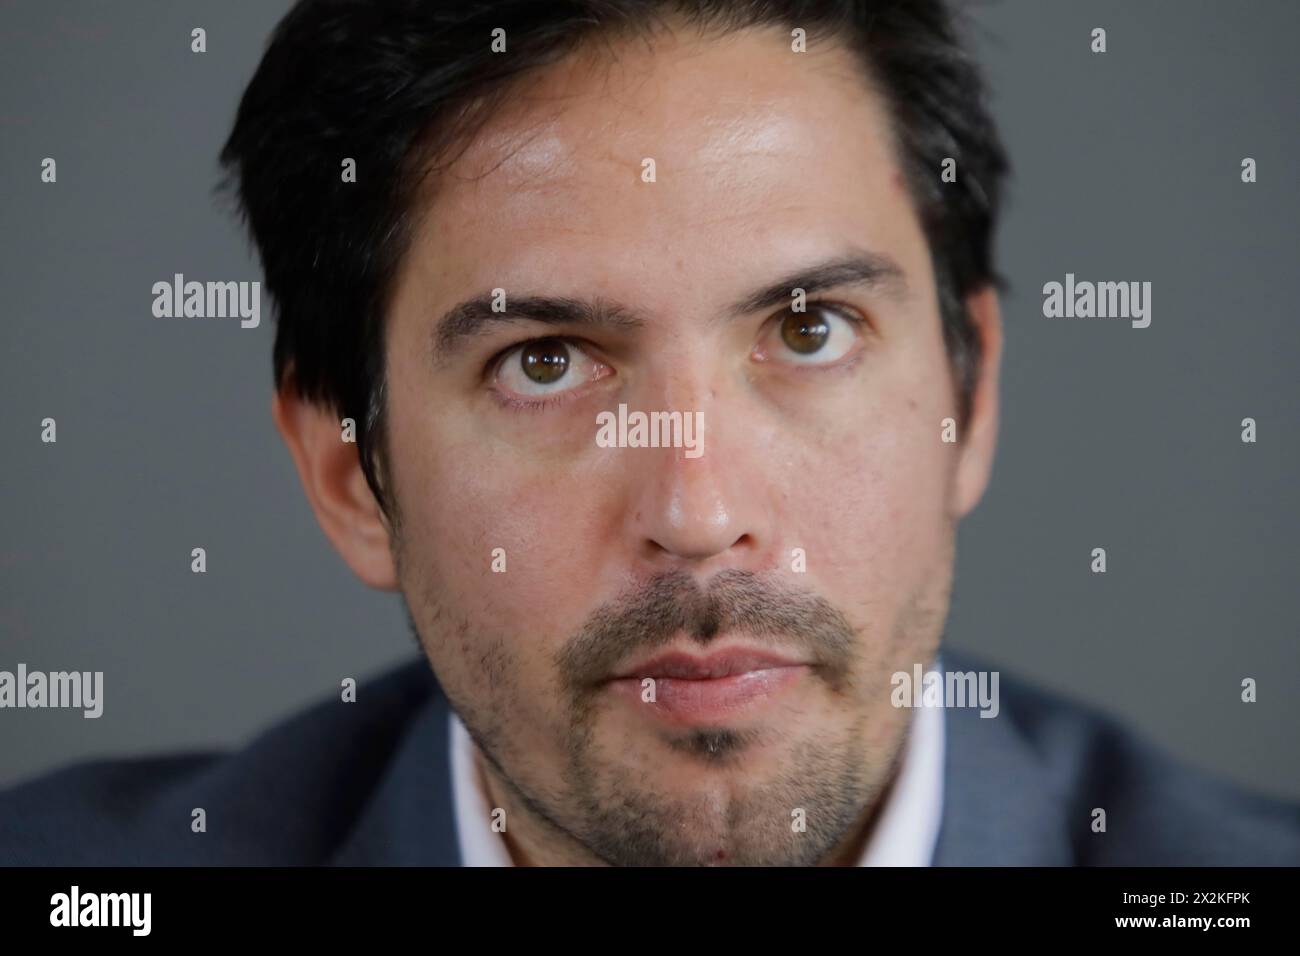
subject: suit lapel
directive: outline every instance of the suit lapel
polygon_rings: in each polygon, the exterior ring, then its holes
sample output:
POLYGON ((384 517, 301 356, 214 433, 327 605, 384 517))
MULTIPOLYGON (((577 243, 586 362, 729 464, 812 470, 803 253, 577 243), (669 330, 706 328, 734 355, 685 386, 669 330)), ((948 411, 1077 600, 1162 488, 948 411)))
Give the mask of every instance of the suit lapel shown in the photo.
POLYGON ((418 711, 377 789, 362 811, 353 830, 330 861, 333 866, 461 866, 452 799, 449 742, 449 708, 441 689, 435 684, 427 701, 418 711))
MULTIPOLYGON (((949 708, 945 710, 945 768, 944 809, 933 865, 990 866, 1033 866, 1070 865, 1075 861, 1068 835, 1064 794, 1050 773, 1045 761, 1036 753, 1015 722, 1009 702, 1003 700, 1001 713, 993 718, 981 718, 977 708, 949 708)), ((954 659, 946 653, 951 668, 958 670, 987 669, 987 665, 954 659)))

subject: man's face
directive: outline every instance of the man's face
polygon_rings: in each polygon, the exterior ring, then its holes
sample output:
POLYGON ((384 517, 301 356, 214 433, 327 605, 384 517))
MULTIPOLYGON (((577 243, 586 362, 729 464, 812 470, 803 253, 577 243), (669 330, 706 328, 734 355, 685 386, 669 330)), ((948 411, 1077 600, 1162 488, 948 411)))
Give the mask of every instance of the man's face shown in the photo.
POLYGON ((958 416, 926 243, 889 138, 883 106, 846 52, 793 53, 783 31, 753 31, 722 39, 620 43, 617 58, 587 53, 530 78, 437 181, 396 285, 387 340, 391 484, 401 519, 396 572, 414 624, 443 687, 485 754, 493 801, 506 808, 511 846, 524 857, 620 863, 812 863, 844 852, 889 778, 910 713, 890 706, 890 674, 933 658, 948 609, 961 445, 941 442, 942 419, 958 416), (597 441, 599 412, 674 411, 703 419, 702 455, 683 447, 605 447, 597 441), (449 308, 501 288, 506 309, 539 296, 605 305, 615 313, 605 321, 473 317, 439 326, 449 308), (757 292, 829 263, 857 263, 795 313, 789 282, 780 301, 752 302, 757 292))

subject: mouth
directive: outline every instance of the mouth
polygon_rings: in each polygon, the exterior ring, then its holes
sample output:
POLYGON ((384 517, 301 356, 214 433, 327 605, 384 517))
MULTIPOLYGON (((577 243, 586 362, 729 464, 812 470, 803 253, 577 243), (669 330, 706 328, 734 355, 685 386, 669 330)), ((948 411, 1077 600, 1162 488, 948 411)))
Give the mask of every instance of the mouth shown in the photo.
POLYGON ((793 687, 810 671, 811 665, 801 660, 760 649, 732 648, 706 656, 696 656, 680 652, 661 654, 624 670, 605 683, 611 693, 650 717, 676 725, 696 725, 725 722, 733 723, 754 717, 773 704, 781 693, 793 687))

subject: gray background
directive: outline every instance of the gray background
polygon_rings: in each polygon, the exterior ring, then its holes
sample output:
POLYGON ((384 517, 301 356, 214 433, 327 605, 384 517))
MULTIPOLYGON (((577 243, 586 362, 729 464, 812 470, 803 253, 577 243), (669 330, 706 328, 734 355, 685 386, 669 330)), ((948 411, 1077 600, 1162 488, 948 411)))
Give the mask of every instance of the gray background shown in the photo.
MULTIPOLYGON (((1105 708, 1187 760, 1271 793, 1300 797, 1296 421, 1300 326, 1295 315, 1296 241, 1300 3, 1008 2, 977 6, 978 41, 1016 171, 998 250, 1014 289, 1004 303, 1003 435, 990 492, 962 529, 949 644, 985 653, 1015 672, 1105 708), (1121 320, 1045 320, 1040 288, 1070 271, 1080 279, 1152 281, 1153 323, 1142 331, 1121 320), (1239 702, 1241 677, 1259 679, 1259 703, 1239 702), (1092 27, 1107 27, 1109 53, 1089 52, 1092 27), (1089 573, 1089 552, 1106 547, 1109 573, 1089 573), (1241 157, 1258 160, 1259 182, 1240 183, 1241 157), (1241 444, 1239 421, 1258 420, 1259 443, 1241 444)), ((260 280, 250 246, 212 196, 218 151, 269 32, 288 2, 0 3, 0 440, 4 496, 0 516, 0 669, 105 671, 105 716, 95 721, 65 710, 0 710, 0 785, 77 758, 239 744, 270 721, 415 652, 397 597, 372 592, 354 578, 320 532, 269 417, 272 317, 251 331, 232 320, 154 320, 150 286, 179 272, 198 280, 260 280), (190 573, 192 547, 207 548, 208 574, 190 573), (207 29, 208 53, 190 53, 191 27, 207 29), (58 184, 40 183, 40 160, 58 160, 58 184), (58 444, 40 442, 40 419, 58 420, 58 444)))

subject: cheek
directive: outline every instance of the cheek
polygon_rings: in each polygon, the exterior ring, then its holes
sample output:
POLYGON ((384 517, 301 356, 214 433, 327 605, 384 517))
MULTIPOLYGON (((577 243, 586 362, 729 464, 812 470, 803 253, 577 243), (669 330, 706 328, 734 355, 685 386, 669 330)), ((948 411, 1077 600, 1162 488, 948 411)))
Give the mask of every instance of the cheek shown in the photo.
MULTIPOLYGON (((579 490, 571 474, 521 467, 516 452, 496 457, 468 450, 457 462, 441 462, 433 471, 430 485, 446 490, 437 501, 422 502, 420 525, 432 551, 441 554, 450 574, 470 590, 484 590, 483 614, 499 613, 506 620, 530 619, 535 611, 563 608, 566 592, 579 590, 595 536, 591 525, 595 511, 593 498, 579 490), (486 571, 486 575, 473 573, 476 568, 486 571)), ((565 614, 548 614, 547 621, 563 621, 565 614)))
POLYGON ((395 449, 395 482, 402 509, 402 587, 407 594, 425 595, 424 603, 443 611, 417 619, 443 665, 475 671, 475 656, 494 648, 509 661, 514 686, 535 684, 554 672, 550 656, 582 622, 591 602, 595 506, 591 496, 576 492, 573 477, 557 475, 554 468, 532 467, 520 460, 521 452, 465 435, 448 416, 408 416, 394 433, 405 436, 404 449, 395 449))
POLYGON ((931 385, 912 385, 899 381, 873 392, 865 407, 848 416, 820 456, 819 486, 827 490, 803 516, 790 516, 813 537, 808 546, 810 568, 815 550, 824 554, 820 564, 826 586, 850 605, 855 598, 877 615, 901 604, 933 570, 946 551, 951 532, 944 505, 950 484, 956 446, 942 443, 940 421, 946 413, 946 399, 931 385))

